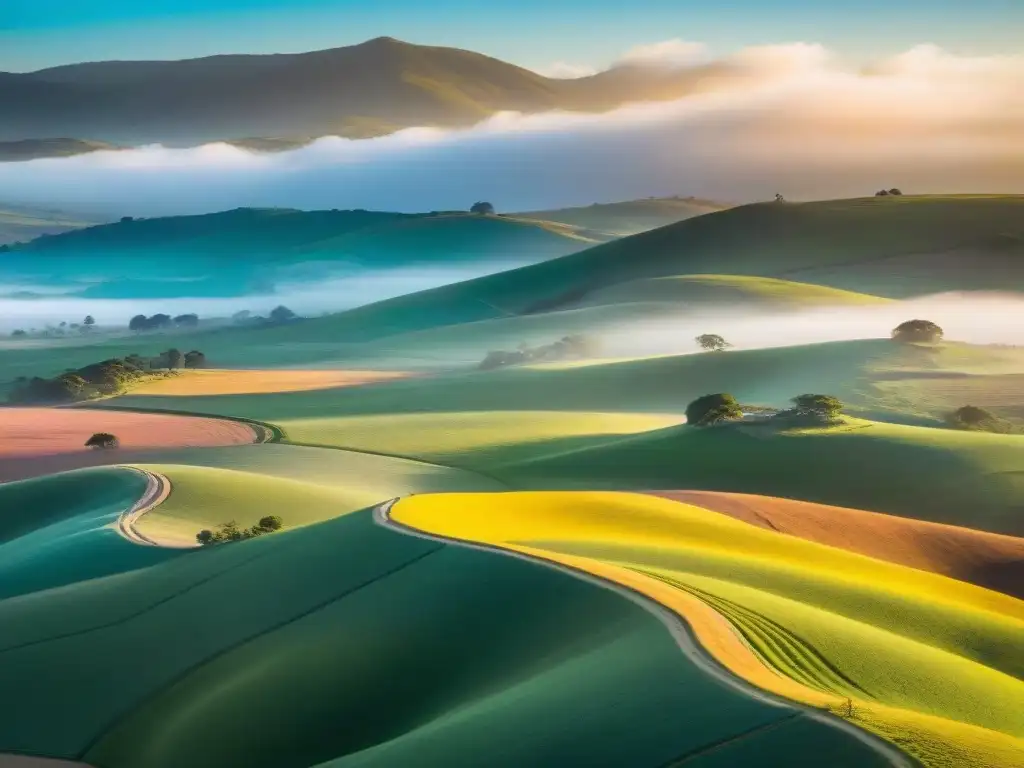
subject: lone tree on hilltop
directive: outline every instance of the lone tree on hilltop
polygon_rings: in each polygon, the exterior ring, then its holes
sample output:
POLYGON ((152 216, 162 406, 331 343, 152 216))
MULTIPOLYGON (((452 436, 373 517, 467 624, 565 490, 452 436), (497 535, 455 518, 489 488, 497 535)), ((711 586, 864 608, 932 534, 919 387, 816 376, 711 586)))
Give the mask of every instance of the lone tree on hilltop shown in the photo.
POLYGON ((95 325, 96 322, 92 315, 87 315, 83 321, 83 325, 88 328, 90 328, 95 325))
POLYGON ((271 311, 269 316, 271 321, 277 323, 284 323, 292 320, 296 318, 296 313, 283 305, 280 305, 271 311))
POLYGON ((95 449, 114 449, 119 447, 119 440, 115 435, 108 433, 103 432, 94 434, 83 444, 87 447, 95 449))
POLYGON ((732 346, 721 336, 717 334, 702 334, 695 338, 696 343, 705 351, 723 351, 732 346))
POLYGON ((927 320, 913 319, 902 323, 892 331, 892 338, 897 341, 910 343, 919 342, 930 343, 941 341, 943 337, 943 330, 935 323, 927 320))
POLYGON ((791 399, 795 406, 796 415, 815 418, 813 419, 829 422, 838 419, 844 407, 841 401, 833 396, 820 394, 803 394, 791 399))
POLYGON ((473 204, 470 209, 470 213, 481 215, 493 215, 495 212, 495 207, 489 202, 481 201, 473 204))
POLYGON ((689 404, 686 409, 687 423, 697 426, 707 426, 724 421, 741 419, 743 415, 739 403, 732 394, 722 393, 703 395, 689 404))

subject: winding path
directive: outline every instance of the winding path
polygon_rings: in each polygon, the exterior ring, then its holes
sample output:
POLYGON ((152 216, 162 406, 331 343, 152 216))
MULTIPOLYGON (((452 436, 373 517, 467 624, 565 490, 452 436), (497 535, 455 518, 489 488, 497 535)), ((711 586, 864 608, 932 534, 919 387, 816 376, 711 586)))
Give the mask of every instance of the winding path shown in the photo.
POLYGON ((159 505, 168 497, 171 491, 171 484, 169 479, 164 475, 140 468, 134 467, 124 467, 145 476, 147 483, 146 490, 138 501, 118 516, 116 529, 123 537, 136 544, 147 546, 165 546, 141 533, 135 526, 140 519, 159 505))
MULTIPOLYGON (((687 659, 719 683, 734 689, 766 705, 790 710, 794 717, 804 717, 839 730, 865 744, 894 768, 920 768, 920 764, 885 740, 854 725, 842 718, 804 704, 774 695, 753 685, 729 671, 701 646, 685 618, 635 589, 557 561, 506 549, 494 545, 434 534, 401 523, 391 518, 391 509, 400 499, 394 498, 376 507, 372 513, 377 524, 404 534, 451 545, 459 546, 523 560, 558 570, 571 576, 617 593, 653 614, 665 625, 687 659)), ((739 735, 737 739, 757 733, 759 729, 739 735)), ((716 744, 705 752, 725 745, 716 744)))

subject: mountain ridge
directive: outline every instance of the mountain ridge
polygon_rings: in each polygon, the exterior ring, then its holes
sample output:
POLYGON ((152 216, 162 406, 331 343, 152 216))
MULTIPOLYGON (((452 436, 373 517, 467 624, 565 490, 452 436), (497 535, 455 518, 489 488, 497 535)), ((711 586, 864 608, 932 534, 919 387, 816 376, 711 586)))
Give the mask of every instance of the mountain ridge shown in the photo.
POLYGON ((310 140, 327 134, 361 138, 415 126, 468 127, 500 111, 536 113, 555 109, 598 113, 631 102, 679 98, 697 87, 704 71, 625 66, 577 79, 550 78, 490 56, 463 49, 415 44, 384 37, 349 46, 301 53, 267 54, 227 54, 172 61, 105 61, 63 65, 26 73, 0 73, 0 101, 8 112, 0 129, 0 142, 57 139, 132 146, 153 143, 186 146, 217 141, 250 141, 256 139, 310 140))

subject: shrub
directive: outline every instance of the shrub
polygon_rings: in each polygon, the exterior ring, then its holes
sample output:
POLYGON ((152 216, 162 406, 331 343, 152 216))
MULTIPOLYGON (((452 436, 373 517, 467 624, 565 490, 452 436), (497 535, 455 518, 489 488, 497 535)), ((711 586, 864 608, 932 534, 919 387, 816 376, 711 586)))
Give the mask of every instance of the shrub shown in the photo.
POLYGON ((929 343, 940 341, 943 337, 943 330, 936 324, 928 320, 914 319, 902 323, 892 331, 892 338, 897 341, 909 343, 918 342, 925 342, 929 343))
POLYGON ((883 190, 876 191, 875 196, 887 196, 890 194, 887 190, 883 190))
POLYGON ((103 450, 108 449, 114 449, 119 447, 119 440, 115 435, 108 433, 103 432, 94 434, 83 444, 87 447, 103 450))
POLYGON ((840 400, 830 395, 814 394, 803 394, 791 399, 795 406, 791 413, 798 416, 807 417, 817 420, 829 422, 838 419, 842 412, 844 406, 840 400))
POLYGON ((292 320, 296 318, 296 313, 282 305, 280 305, 272 310, 269 317, 272 322, 279 323, 284 323, 292 320))
POLYGON ((952 428, 976 431, 983 431, 999 433, 1010 433, 1014 431, 1012 425, 986 409, 970 405, 965 405, 947 416, 947 422, 952 428))
POLYGON ((473 204, 470 209, 470 213, 481 215, 493 215, 495 212, 495 207, 489 202, 481 201, 473 204))
POLYGON ((599 343, 592 337, 580 334, 566 336, 555 342, 537 347, 531 347, 523 342, 516 351, 507 351, 497 350, 489 351, 478 367, 481 370, 490 370, 501 367, 525 363, 536 360, 547 360, 582 359, 596 355, 599 349, 599 343))
POLYGON ((696 343, 705 351, 723 351, 727 348, 732 346, 722 336, 715 334, 703 334, 695 338, 696 343))
POLYGON ((686 419, 689 424, 697 426, 706 426, 729 420, 741 419, 743 414, 738 402, 732 394, 722 393, 703 395, 689 404, 686 409, 686 419))
POLYGON ((206 359, 204 353, 196 350, 192 350, 184 355, 184 367, 192 369, 202 368, 206 368, 206 359))
POLYGON ((240 529, 234 520, 220 524, 218 530, 214 531, 205 528, 196 535, 197 542, 202 546, 207 546, 249 539, 280 530, 283 526, 282 518, 276 515, 270 515, 260 519, 257 524, 247 529, 240 529))
POLYGON ((23 337, 27 335, 26 331, 22 329, 17 329, 12 332, 12 337, 23 337))

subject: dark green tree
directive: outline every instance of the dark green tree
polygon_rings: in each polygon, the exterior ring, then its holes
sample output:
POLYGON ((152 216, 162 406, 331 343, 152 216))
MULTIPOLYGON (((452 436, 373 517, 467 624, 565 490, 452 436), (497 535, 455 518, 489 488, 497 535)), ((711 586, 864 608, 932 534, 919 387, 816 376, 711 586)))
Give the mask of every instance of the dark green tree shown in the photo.
POLYGON ((723 351, 732 346, 721 336, 717 334, 703 334, 695 338, 696 343, 705 351, 723 351))
POLYGON ((839 399, 829 395, 817 394, 803 394, 791 399, 795 406, 796 415, 803 416, 809 416, 822 421, 832 421, 839 418, 843 409, 843 404, 839 399))
POLYGON ((689 404, 686 409, 686 415, 687 423, 697 426, 706 426, 724 421, 741 419, 743 414, 739 404, 735 397, 727 393, 717 393, 702 396, 689 404))
POLYGON ((943 339, 943 330, 935 323, 927 320, 915 319, 901 323, 892 332, 892 337, 895 341, 910 343, 933 343, 943 339))
POLYGON ((96 449, 113 449, 119 447, 119 440, 115 435, 108 433, 103 432, 93 434, 83 445, 96 449))
POLYGON ((470 213, 481 215, 493 215, 495 212, 495 207, 489 202, 481 201, 473 204, 470 209, 470 213))

